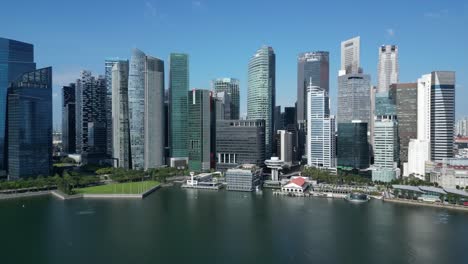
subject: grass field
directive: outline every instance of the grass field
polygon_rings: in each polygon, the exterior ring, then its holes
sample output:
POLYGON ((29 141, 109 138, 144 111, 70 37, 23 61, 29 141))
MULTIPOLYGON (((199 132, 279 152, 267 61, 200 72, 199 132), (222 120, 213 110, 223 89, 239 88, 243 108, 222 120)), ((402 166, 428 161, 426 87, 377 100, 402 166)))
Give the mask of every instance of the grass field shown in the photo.
POLYGON ((150 189, 159 184, 159 182, 155 181, 145 181, 141 182, 137 182, 117 183, 90 187, 77 189, 73 190, 77 193, 82 194, 139 194, 144 192, 150 189))

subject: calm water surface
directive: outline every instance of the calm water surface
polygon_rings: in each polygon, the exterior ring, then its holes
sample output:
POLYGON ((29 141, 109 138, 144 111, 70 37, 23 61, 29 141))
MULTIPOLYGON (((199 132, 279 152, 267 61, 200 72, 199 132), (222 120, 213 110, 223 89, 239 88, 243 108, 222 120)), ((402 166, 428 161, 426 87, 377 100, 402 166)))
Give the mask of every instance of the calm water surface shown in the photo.
POLYGON ((182 190, 175 187, 161 189, 143 200, 82 200, 62 201, 52 197, 32 198, 0 201, 0 263, 131 263, 135 264, 150 263, 354 263, 468 263, 468 213, 372 201, 367 204, 355 205, 342 200, 330 200, 322 198, 293 198, 272 196, 270 192, 260 194, 219 191, 182 190))

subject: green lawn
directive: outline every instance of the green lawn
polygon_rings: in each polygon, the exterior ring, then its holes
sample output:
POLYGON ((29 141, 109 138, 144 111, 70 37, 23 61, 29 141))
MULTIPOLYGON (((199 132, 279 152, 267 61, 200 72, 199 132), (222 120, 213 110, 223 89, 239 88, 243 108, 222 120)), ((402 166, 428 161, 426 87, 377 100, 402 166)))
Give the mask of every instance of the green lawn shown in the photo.
POLYGON ((139 194, 144 192, 150 189, 159 184, 159 182, 155 181, 145 181, 141 182, 137 182, 117 183, 103 185, 84 188, 76 189, 74 191, 80 194, 139 194))

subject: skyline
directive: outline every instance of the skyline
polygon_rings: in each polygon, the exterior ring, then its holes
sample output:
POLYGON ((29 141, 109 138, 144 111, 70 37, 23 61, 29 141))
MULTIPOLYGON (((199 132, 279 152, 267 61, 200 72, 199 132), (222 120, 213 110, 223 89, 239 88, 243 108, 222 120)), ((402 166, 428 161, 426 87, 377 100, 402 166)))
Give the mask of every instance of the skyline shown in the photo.
POLYGON ((130 59, 132 48, 139 48, 147 54, 163 59, 168 69, 170 52, 184 52, 190 55, 190 88, 210 89, 212 78, 232 77, 240 80, 241 116, 246 114, 248 61, 258 48, 264 45, 272 46, 276 53, 277 105, 292 106, 296 100, 297 80, 297 56, 302 52, 323 50, 330 52, 330 83, 331 113, 336 114, 337 77, 340 66, 340 45, 342 41, 357 36, 361 36, 361 65, 365 73, 371 75, 373 85, 377 85, 378 48, 385 44, 396 44, 399 49, 400 82, 414 82, 424 74, 437 70, 452 70, 457 72, 456 118, 468 115, 468 110, 461 102, 467 97, 468 77, 468 63, 462 59, 468 57, 464 44, 468 39, 463 27, 468 21, 464 15, 468 9, 468 4, 455 1, 429 1, 423 6, 398 1, 382 10, 379 4, 366 1, 357 5, 353 3, 322 3, 320 9, 327 12, 311 12, 308 7, 315 8, 311 3, 300 1, 288 4, 270 3, 265 9, 262 1, 246 4, 245 0, 234 3, 220 3, 212 1, 181 1, 166 3, 155 1, 142 1, 109 5, 105 3, 70 3, 58 9, 53 0, 50 4, 30 3, 26 11, 20 3, 6 3, 0 14, 0 23, 15 22, 0 32, 3 37, 34 44, 38 68, 53 66, 54 129, 59 126, 61 119, 61 88, 80 77, 80 70, 91 70, 94 75, 104 75, 104 62, 106 58, 115 57, 130 59), (73 19, 68 15, 86 6, 87 19, 73 19), (121 14, 121 19, 110 24, 108 16, 109 12, 121 14), (13 15, 21 10, 25 18, 17 22, 13 15), (223 10, 230 10, 229 14, 239 14, 233 19, 226 19, 223 10), (264 15, 257 15, 261 11, 269 11, 264 15))

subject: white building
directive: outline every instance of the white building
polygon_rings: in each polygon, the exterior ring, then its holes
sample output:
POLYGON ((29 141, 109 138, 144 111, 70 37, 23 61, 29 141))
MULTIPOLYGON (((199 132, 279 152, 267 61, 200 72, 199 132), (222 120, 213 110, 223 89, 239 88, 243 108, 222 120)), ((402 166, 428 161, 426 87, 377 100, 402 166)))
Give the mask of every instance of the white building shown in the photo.
POLYGON ((425 180, 425 165, 426 161, 430 160, 430 151, 429 153, 430 146, 429 141, 425 140, 415 139, 411 139, 409 143, 408 156, 408 166, 404 176, 407 177, 411 174, 420 179, 425 180))
POLYGON ((283 160, 286 165, 292 165, 293 151, 293 135, 292 133, 285 130, 279 130, 278 129, 277 134, 279 138, 278 143, 278 153, 277 153, 280 159, 283 160))
POLYGON ((385 92, 389 90, 389 85, 399 82, 399 75, 398 52, 398 47, 395 45, 384 45, 379 48, 379 53, 378 76, 378 88, 377 92, 385 92))
POLYGON ((303 195, 306 190, 309 186, 308 179, 304 177, 294 177, 286 184, 281 187, 281 192, 286 193, 298 195, 303 195))
POLYGON ((455 135, 459 136, 466 137, 468 136, 468 117, 463 117, 465 118, 459 119, 456 123, 456 128, 455 135))
POLYGON ((440 162, 428 162, 427 170, 430 175, 430 182, 437 182, 441 186, 445 188, 456 188, 456 186, 463 187, 468 186, 468 159, 448 158, 450 159, 444 159, 440 162))
POLYGON ((358 36, 341 42, 341 67, 339 75, 352 74, 356 74, 362 72, 360 68, 360 37, 358 36))
POLYGON ((395 119, 391 118, 387 119, 375 120, 374 133, 374 167, 372 173, 372 181, 390 182, 399 177, 399 171, 397 168, 398 146, 397 127, 398 125, 395 119))

